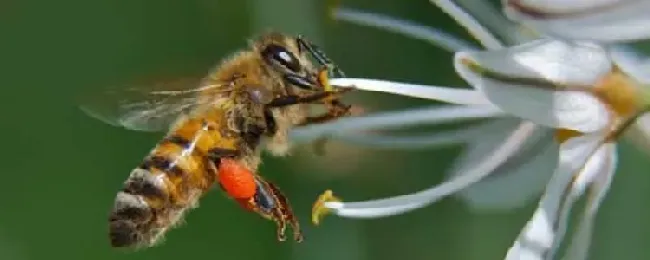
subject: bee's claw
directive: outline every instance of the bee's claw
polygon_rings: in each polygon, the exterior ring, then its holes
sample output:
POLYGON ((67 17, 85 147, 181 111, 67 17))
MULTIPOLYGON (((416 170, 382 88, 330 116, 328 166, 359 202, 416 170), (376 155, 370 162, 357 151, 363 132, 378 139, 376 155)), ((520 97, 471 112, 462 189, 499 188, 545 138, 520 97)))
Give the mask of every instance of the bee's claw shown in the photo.
POLYGON ((277 237, 278 241, 284 242, 285 241, 286 241, 285 229, 283 228, 278 228, 277 233, 277 237))
POLYGON ((299 229, 295 228, 294 229, 294 240, 299 243, 303 241, 304 239, 304 237, 302 233, 299 229))

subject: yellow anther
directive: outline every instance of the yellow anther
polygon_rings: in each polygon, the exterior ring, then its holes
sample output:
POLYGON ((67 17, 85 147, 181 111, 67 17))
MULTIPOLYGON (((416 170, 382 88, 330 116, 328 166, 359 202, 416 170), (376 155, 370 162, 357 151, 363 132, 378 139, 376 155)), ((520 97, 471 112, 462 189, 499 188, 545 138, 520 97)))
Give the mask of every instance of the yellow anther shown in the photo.
POLYGON ((340 6, 340 0, 328 0, 326 3, 326 5, 328 16, 329 17, 331 21, 337 21, 335 17, 336 17, 336 14, 335 14, 337 10, 340 6))
POLYGON ((326 202, 340 202, 341 200, 333 195, 333 193, 331 190, 327 190, 319 196, 317 200, 314 204, 312 208, 312 223, 315 225, 319 225, 321 220, 328 214, 330 214, 332 210, 324 206, 326 202))
POLYGON ((329 80, 329 70, 328 68, 324 68, 318 72, 318 78, 319 82, 323 87, 326 92, 331 92, 333 91, 333 87, 330 85, 329 80))

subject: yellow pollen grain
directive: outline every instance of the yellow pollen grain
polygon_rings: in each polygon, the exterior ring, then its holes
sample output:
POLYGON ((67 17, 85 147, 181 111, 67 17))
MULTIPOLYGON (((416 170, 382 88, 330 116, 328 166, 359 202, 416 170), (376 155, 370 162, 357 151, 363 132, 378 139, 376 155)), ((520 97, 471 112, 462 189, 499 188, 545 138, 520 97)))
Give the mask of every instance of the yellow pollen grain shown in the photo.
POLYGON ((318 79, 320 83, 323 87, 326 92, 331 92, 333 91, 333 87, 329 84, 329 74, 328 76, 329 71, 325 68, 318 72, 318 79))

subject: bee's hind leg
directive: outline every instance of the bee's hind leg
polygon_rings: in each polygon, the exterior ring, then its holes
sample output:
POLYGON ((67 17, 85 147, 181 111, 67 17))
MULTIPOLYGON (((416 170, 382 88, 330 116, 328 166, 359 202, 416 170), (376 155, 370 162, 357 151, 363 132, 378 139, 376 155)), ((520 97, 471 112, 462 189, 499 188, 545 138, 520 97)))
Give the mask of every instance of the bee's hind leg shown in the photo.
POLYGON ((276 200, 278 206, 276 207, 282 215, 282 219, 290 225, 293 231, 293 236, 295 241, 300 242, 304 239, 301 231, 299 222, 295 216, 291 207, 288 201, 282 192, 278 188, 277 186, 272 183, 268 182, 266 184, 276 200))
POLYGON ((276 225, 277 240, 285 242, 286 238, 285 232, 288 224, 292 227, 293 231, 294 241, 301 242, 303 238, 298 221, 295 217, 291 208, 286 198, 278 188, 273 184, 264 180, 260 176, 256 176, 257 189, 255 195, 251 198, 237 200, 243 207, 257 213, 267 219, 274 221, 276 225))

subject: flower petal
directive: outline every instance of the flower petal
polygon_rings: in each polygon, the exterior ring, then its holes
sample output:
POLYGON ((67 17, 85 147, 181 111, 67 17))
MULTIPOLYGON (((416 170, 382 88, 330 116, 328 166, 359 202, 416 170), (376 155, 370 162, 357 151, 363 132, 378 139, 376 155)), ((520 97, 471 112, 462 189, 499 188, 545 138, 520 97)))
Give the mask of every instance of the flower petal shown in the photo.
POLYGON ((608 144, 610 152, 606 162, 607 166, 603 167, 596 177, 592 185, 586 205, 586 208, 576 232, 568 249, 565 258, 575 260, 582 260, 587 259, 591 240, 593 225, 596 215, 601 204, 610 187, 614 175, 617 167, 617 159, 616 144, 608 144))
MULTIPOLYGON (((558 145, 552 140, 553 136, 548 129, 540 128, 529 136, 525 143, 515 156, 495 170, 494 174, 464 190, 457 194, 474 210, 509 210, 523 205, 540 194, 557 164, 558 145)), ((511 133, 510 129, 514 129, 522 121, 505 118, 492 121, 481 127, 482 134, 474 135, 463 152, 455 161, 449 172, 451 178, 464 173, 469 169, 486 154, 490 153, 511 133)))
POLYGON ((293 142, 297 143, 310 142, 316 139, 326 136, 334 136, 338 133, 349 131, 355 131, 375 129, 393 129, 406 127, 412 125, 437 124, 456 122, 468 119, 486 118, 493 117, 502 116, 503 112, 496 108, 491 106, 469 106, 450 105, 446 106, 433 106, 424 108, 375 114, 358 117, 354 117, 342 118, 330 123, 305 126, 296 128, 290 133, 293 142))
POLYGON ((568 214, 575 199, 583 193, 585 185, 591 182, 606 167, 611 151, 607 146, 601 146, 604 135, 596 133, 589 135, 575 137, 568 140, 560 145, 560 154, 559 163, 533 216, 526 225, 513 245, 507 253, 506 259, 544 259, 551 258, 565 231, 568 214))
POLYGON ((488 99, 480 92, 475 90, 427 85, 422 85, 403 83, 372 79, 350 78, 336 78, 330 80, 330 84, 334 86, 345 87, 351 87, 367 91, 383 92, 411 97, 427 99, 440 101, 453 104, 474 105, 492 105, 488 99))
POLYGON ((459 61, 467 59, 475 62, 481 67, 499 74, 508 75, 512 78, 531 78, 553 83, 557 85, 573 85, 590 86, 596 84, 600 79, 611 71, 612 67, 611 61, 606 50, 596 44, 572 42, 544 39, 494 51, 458 52, 454 60, 459 61))
POLYGON ((467 187, 472 184, 477 182, 489 175, 496 168, 512 156, 514 152, 518 150, 525 140, 536 127, 533 123, 524 123, 517 128, 512 135, 491 153, 487 154, 483 159, 481 163, 476 164, 476 167, 469 170, 469 172, 432 188, 411 194, 376 200, 360 202, 325 202, 324 206, 331 209, 336 214, 343 217, 358 218, 376 218, 399 214, 423 207, 467 187))
POLYGON ((612 65, 603 49, 592 44, 571 44, 558 41, 542 40, 502 50, 469 53, 461 52, 455 54, 455 67, 458 74, 478 89, 483 91, 490 101, 509 113, 545 126, 570 129, 585 132, 593 132, 602 129, 609 124, 609 113, 607 107, 596 97, 583 91, 563 89, 569 86, 587 88, 594 85, 611 70, 612 65))
POLYGON ((405 35, 407 37, 424 40, 450 52, 464 50, 472 50, 479 49, 472 44, 438 29, 413 23, 408 21, 396 19, 388 16, 346 8, 335 8, 332 12, 335 19, 342 20, 360 25, 368 26, 405 35))
POLYGON ((570 190, 562 205, 556 225, 557 226, 555 234, 556 238, 555 242, 552 248, 549 252, 548 256, 552 258, 558 249, 567 229, 569 217, 572 209, 573 204, 577 199, 583 195, 587 187, 595 181, 602 175, 611 171, 611 159, 615 151, 615 145, 611 143, 607 143, 602 145, 586 163, 584 167, 573 179, 570 190))
POLYGON ((629 46, 623 45, 614 45, 609 48, 611 58, 614 63, 619 66, 622 71, 631 76, 638 81, 645 84, 650 84, 650 74, 647 72, 650 71, 650 60, 647 56, 643 55, 629 46))
POLYGON ((650 16, 647 15, 650 10, 650 2, 634 0, 573 0, 569 1, 563 0, 504 0, 504 11, 510 19, 523 23, 539 31, 557 38, 607 42, 636 40, 650 38, 650 29, 647 25, 650 21, 650 16))

